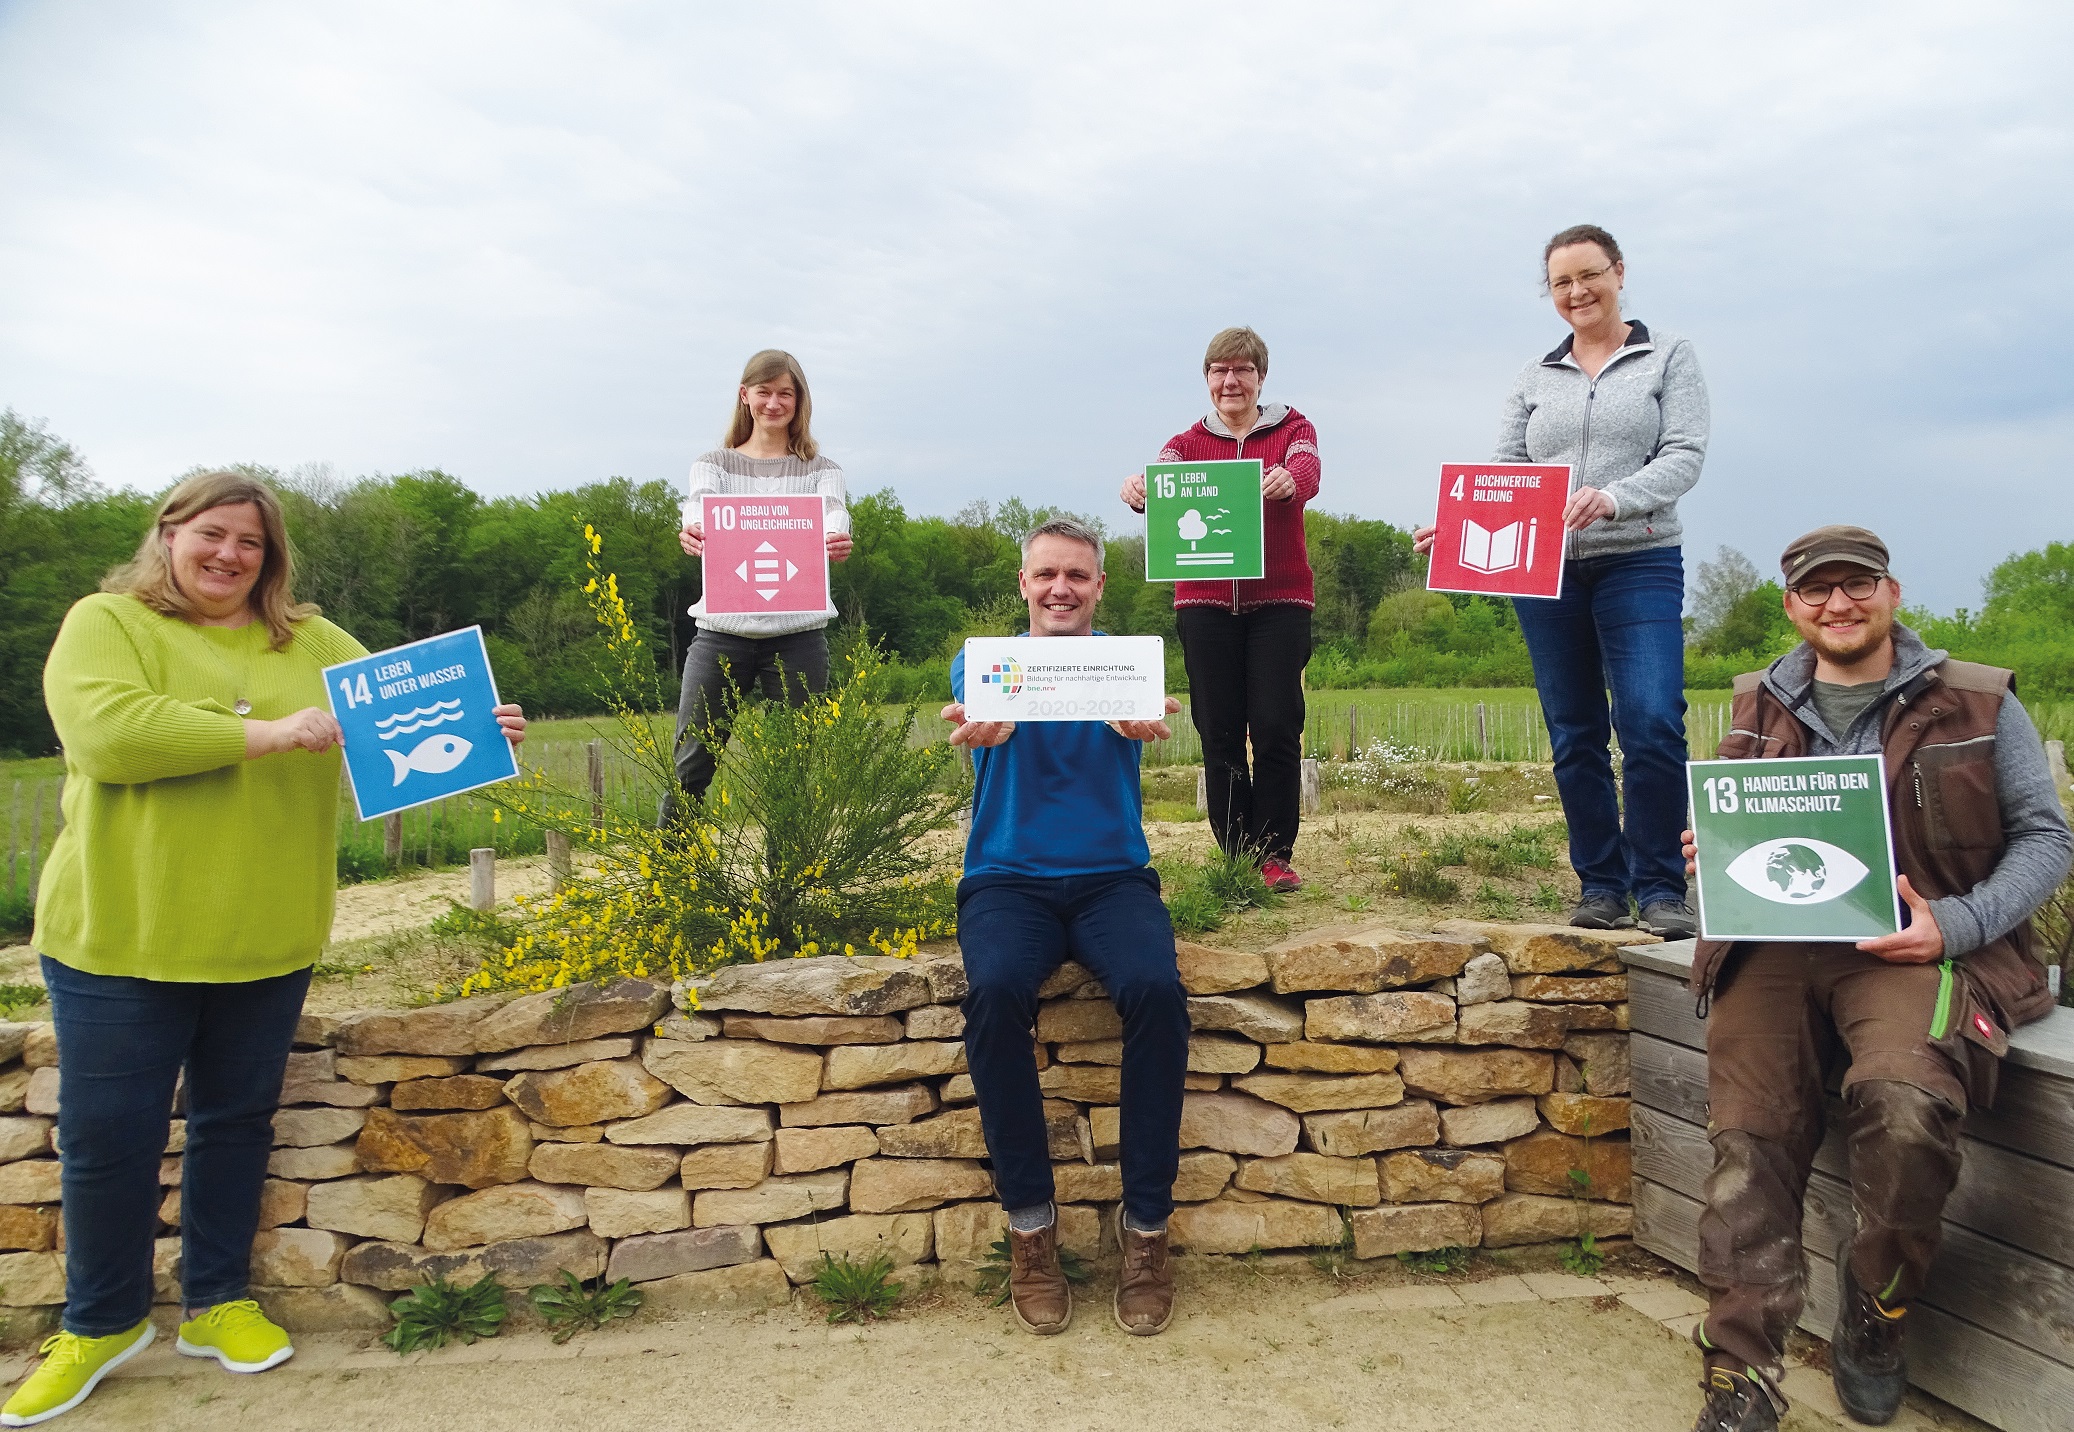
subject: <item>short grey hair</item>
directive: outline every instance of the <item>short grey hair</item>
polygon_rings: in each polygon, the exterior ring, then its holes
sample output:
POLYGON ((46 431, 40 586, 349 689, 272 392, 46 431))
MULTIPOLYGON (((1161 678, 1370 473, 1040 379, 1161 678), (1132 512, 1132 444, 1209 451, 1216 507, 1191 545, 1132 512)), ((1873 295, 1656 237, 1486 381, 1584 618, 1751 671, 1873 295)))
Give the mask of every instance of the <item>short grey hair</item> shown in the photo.
POLYGON ((1097 569, 1102 571, 1104 559, 1104 542, 1100 533, 1081 521, 1064 515, 1046 520, 1032 529, 1024 536, 1021 546, 1023 561, 1027 565, 1031 546, 1037 538, 1048 535, 1059 536, 1091 546, 1096 554, 1097 569))

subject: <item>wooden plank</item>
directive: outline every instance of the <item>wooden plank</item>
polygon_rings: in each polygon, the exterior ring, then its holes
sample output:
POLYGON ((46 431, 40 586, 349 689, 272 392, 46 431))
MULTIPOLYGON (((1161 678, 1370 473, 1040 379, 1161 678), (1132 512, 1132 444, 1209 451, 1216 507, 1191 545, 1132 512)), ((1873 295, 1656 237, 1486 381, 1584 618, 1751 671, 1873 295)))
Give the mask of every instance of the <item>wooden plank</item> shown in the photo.
POLYGON ((1694 999, 1682 979, 1656 972, 1641 966, 1631 966, 1627 975, 1632 1025, 1635 1030, 1688 1047, 1704 1051, 1706 1045, 1706 1023, 1694 1014, 1694 999))
POLYGON ((1707 1123, 1707 1069, 1705 1053, 1638 1032, 1631 1035, 1630 1046, 1633 1097, 1636 1104, 1659 1109, 1702 1127, 1707 1123))
MULTIPOLYGON (((2074 1422, 2074 1368, 1925 1302, 1911 1309, 1908 1327, 1910 1382, 2007 1432, 2061 1432, 2074 1422)), ((1644 1178, 1635 1183, 1635 1238, 1643 1247, 1688 1270, 1697 1271, 1699 1202, 1644 1178)), ((1836 1277, 1828 1257, 1808 1252, 1807 1297, 1799 1326, 1817 1337, 1829 1338, 1836 1314, 1836 1277)))

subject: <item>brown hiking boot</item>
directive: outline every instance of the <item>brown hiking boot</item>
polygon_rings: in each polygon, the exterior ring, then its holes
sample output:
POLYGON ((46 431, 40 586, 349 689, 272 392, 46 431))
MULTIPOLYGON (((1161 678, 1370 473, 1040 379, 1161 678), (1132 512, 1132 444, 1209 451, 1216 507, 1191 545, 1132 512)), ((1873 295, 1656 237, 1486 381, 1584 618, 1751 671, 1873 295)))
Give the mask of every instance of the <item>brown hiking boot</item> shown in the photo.
POLYGON ((1056 1215, 1051 1225, 1025 1234, 1010 1228, 1011 1266, 1009 1280, 1010 1304, 1018 1322, 1028 1332, 1042 1336, 1058 1334, 1069 1326, 1072 1315, 1071 1289, 1061 1266, 1057 1243, 1056 1215))
POLYGON ((1168 1232, 1144 1233, 1129 1229, 1120 1206, 1117 1215, 1122 1264, 1114 1304, 1115 1322, 1126 1332, 1139 1337, 1162 1333, 1172 1320, 1175 1290, 1170 1260, 1168 1232))

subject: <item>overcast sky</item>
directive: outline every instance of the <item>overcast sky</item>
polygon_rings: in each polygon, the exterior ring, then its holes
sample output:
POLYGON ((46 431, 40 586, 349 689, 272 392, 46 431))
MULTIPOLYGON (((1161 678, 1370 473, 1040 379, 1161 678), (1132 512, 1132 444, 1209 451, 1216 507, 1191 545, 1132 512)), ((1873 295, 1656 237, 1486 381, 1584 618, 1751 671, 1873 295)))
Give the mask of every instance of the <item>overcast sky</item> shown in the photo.
POLYGON ((614 476, 675 481, 719 433, 743 359, 765 345, 796 352, 813 383, 816 431, 858 492, 892 486, 912 513, 1016 494, 1125 520, 1115 486, 1207 406, 1198 371, 1206 337, 1230 322, 1257 326, 1273 347, 1267 395, 1303 409, 1320 429, 1326 508, 1407 523, 1430 514, 1439 463, 1485 457, 1512 376, 1566 332, 1538 288, 1540 244, 1569 223, 1605 224, 1629 253, 1627 315, 1693 339, 1713 393, 1714 435, 1701 485, 1684 505, 1688 569, 1727 542, 1770 569, 1785 540, 1822 521, 1860 520, 1888 535, 1911 601, 1977 606, 1980 576, 2006 553, 2074 536, 2073 328, 2074 8, 2063 4, 1208 4, 540 3, 0 3, 0 404, 48 421, 108 482, 151 488, 196 463, 331 464, 346 475, 439 466, 487 493, 528 492, 614 476))

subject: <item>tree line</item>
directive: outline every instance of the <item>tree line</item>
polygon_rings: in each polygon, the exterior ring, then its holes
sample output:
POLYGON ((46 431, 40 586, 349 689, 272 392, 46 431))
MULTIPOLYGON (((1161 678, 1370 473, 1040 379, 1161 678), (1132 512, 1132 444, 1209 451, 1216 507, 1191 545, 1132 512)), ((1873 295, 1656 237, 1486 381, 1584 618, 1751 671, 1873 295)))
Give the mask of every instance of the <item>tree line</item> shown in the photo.
MULTIPOLYGON (((661 673, 675 673, 693 627, 684 611, 700 590, 699 563, 678 548, 679 492, 672 484, 615 478, 528 497, 485 497, 441 470, 346 479, 317 468, 281 473, 253 468, 281 490, 298 565, 298 593, 373 649, 480 623, 503 691, 542 715, 595 711, 580 532, 587 522, 604 535, 606 561, 661 673)), ((948 662, 966 636, 1021 631, 1024 614, 1015 587, 1021 533, 1060 510, 1020 501, 976 502, 949 517, 909 514, 891 489, 852 497, 855 554, 831 571, 838 651, 868 641, 888 660, 884 680, 889 696, 932 698, 948 691, 948 662)), ((10 410, 0 413, 0 751, 41 754, 54 748, 41 691, 42 663, 67 608, 131 553, 147 528, 158 495, 105 488, 70 444, 10 410)), ((1384 522, 1311 510, 1304 521, 1317 598, 1309 682, 1312 687, 1527 686, 1533 675, 1509 602, 1428 592, 1408 532, 1384 522)), ((1930 640, 1963 656, 2018 668, 2026 696, 2074 693, 2074 544, 2059 543, 2005 560, 1989 577, 1981 611, 1910 617, 1930 640)), ((1698 568, 1688 629, 1688 684, 1715 687, 1786 649, 1795 639, 1778 593, 1741 554, 1725 549, 1698 568)), ((1109 535, 1108 582, 1096 624, 1112 634, 1176 634, 1169 586, 1144 581, 1143 537, 1125 531, 1109 535)), ((1170 688, 1185 690, 1177 642, 1169 644, 1170 688)))

